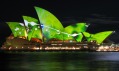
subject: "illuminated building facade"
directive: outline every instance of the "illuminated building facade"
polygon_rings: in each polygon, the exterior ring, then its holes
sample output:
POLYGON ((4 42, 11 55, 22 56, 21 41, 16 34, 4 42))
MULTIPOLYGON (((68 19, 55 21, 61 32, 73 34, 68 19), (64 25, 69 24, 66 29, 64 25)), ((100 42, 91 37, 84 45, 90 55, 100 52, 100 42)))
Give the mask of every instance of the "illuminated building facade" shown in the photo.
MULTIPOLYGON (((34 41, 34 40, 38 42, 38 43, 40 42, 39 46, 40 44, 40 47, 42 43, 42 46, 46 47, 46 50, 48 46, 49 46, 53 47, 51 46, 58 45, 55 47, 63 46, 63 47, 67 46, 66 42, 67 44, 67 41, 69 46, 73 47, 83 45, 89 43, 93 41, 95 41, 96 44, 101 44, 107 37, 113 33, 113 31, 108 31, 100 32, 95 34, 91 34, 87 32, 86 31, 87 27, 88 29, 88 24, 84 23, 77 23, 73 25, 70 25, 66 27, 63 27, 63 25, 61 23, 53 14, 46 10, 42 8, 36 7, 35 8, 35 9, 38 15, 39 20, 36 19, 28 16, 23 16, 24 23, 16 22, 6 22, 10 28, 15 39, 16 38, 21 38, 25 40, 25 44, 27 42, 28 44, 32 44, 30 41, 34 41), (83 38, 87 39, 86 40, 85 44, 84 42, 83 44, 83 38), (50 43, 58 43, 56 44, 48 44, 50 43), (62 43, 64 44, 59 44, 62 43), (30 43, 28 43, 28 42, 30 42, 30 43), (69 44, 70 42, 70 45, 69 44)), ((12 47, 13 44, 10 43, 12 47)), ((21 47, 24 46, 22 43, 22 46, 19 47, 21 47)), ((16 44, 15 46, 17 46, 16 44)))

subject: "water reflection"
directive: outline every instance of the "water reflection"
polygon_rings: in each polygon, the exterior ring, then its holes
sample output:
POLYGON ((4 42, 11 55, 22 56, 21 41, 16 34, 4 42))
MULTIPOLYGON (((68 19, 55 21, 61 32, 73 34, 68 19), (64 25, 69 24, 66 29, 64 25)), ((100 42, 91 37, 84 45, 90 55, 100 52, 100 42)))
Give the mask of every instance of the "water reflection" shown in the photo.
POLYGON ((0 65, 1 65, 0 69, 7 71, 37 71, 118 71, 119 69, 119 53, 117 52, 21 52, 23 53, 16 52, 18 53, 13 53, 1 55, 0 58, 0 65))

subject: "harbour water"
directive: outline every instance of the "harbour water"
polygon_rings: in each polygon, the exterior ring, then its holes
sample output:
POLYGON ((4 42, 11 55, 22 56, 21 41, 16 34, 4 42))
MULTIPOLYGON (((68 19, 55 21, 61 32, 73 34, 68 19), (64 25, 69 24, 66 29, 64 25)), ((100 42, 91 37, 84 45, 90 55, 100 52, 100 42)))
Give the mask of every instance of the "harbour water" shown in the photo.
POLYGON ((119 71, 119 52, 11 52, 7 53, 3 53, 5 54, 1 53, 0 56, 0 71, 119 71))

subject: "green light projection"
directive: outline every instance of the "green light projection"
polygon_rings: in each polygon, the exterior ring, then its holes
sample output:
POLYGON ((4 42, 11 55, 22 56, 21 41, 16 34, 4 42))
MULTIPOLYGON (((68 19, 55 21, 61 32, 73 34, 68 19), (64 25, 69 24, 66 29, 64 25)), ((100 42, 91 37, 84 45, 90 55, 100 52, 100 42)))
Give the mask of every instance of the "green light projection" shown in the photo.
POLYGON ((70 37, 69 39, 68 35, 63 35, 65 36, 64 39, 66 40, 73 39, 74 41, 74 39, 79 42, 83 41, 82 40, 83 36, 81 32, 85 32, 87 28, 87 27, 86 23, 75 23, 77 24, 67 26, 67 28, 66 26, 64 31, 69 34, 73 34, 71 35, 76 34, 78 35, 74 36, 70 36, 70 37))
POLYGON ((91 34, 87 32, 83 32, 84 36, 87 38, 91 37, 91 34))
POLYGON ((75 37, 73 38, 75 38, 77 42, 81 42, 83 37, 84 36, 80 33, 78 33, 80 34, 75 37))
POLYGON ((88 42, 90 42, 89 38, 90 40, 92 35, 94 35, 87 32, 82 32, 82 33, 88 42))
POLYGON ((45 36, 47 40, 51 39, 52 38, 57 38, 61 40, 63 40, 63 36, 60 32, 64 31, 64 29, 61 23, 53 14, 46 10, 38 7, 35 7, 37 13, 40 21, 40 25, 41 23, 43 26, 42 30, 43 32, 44 38, 45 36))
POLYGON ((108 36, 112 34, 113 31, 105 31, 103 32, 102 32, 94 34, 90 34, 85 32, 84 34, 87 38, 88 35, 87 41, 95 40, 98 44, 101 44, 108 36))
POLYGON ((15 38, 16 37, 21 37, 22 36, 27 37, 26 29, 25 28, 23 23, 15 22, 6 22, 10 28, 15 38))
POLYGON ((95 40, 96 40, 97 43, 100 44, 114 31, 106 31, 94 34, 89 34, 91 33, 86 32, 86 30, 88 26, 86 23, 77 23, 73 25, 70 25, 64 28, 61 23, 53 14, 46 10, 38 7, 35 7, 37 13, 40 21, 40 24, 37 19, 27 16, 23 16, 23 17, 25 24, 17 22, 7 22, 7 23, 9 26, 14 36, 14 37, 18 37, 23 36, 28 38, 29 41, 32 38, 37 38, 42 39, 42 35, 43 33, 43 37, 44 36, 46 40, 45 41, 49 40, 53 38, 55 38, 61 40, 76 40, 77 42, 81 42, 84 35, 89 43, 90 41, 95 40), (42 33, 41 32, 42 29, 42 33))
POLYGON ((27 31, 28 36, 28 40, 30 40, 32 38, 37 38, 42 39, 41 29, 40 28, 40 24, 38 24, 38 20, 34 18, 27 16, 23 16, 24 22, 25 22, 25 26, 27 31))
POLYGON ((67 32, 66 34, 63 34, 63 40, 75 40, 72 35, 71 37, 67 32))
POLYGON ((70 33, 68 34, 78 33, 86 31, 87 27, 86 23, 75 23, 77 24, 67 26, 66 28, 65 26, 65 32, 70 33))

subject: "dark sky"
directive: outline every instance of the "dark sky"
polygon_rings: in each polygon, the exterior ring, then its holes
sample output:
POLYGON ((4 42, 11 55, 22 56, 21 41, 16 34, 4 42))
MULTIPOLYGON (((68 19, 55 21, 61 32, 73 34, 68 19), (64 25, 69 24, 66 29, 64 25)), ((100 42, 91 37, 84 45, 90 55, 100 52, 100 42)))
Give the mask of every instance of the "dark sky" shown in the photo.
POLYGON ((91 33, 95 33, 101 31, 111 30, 116 31, 115 35, 111 35, 116 38, 110 38, 116 42, 118 42, 119 38, 118 39, 119 33, 119 6, 118 2, 110 1, 100 1, 94 0, 96 1, 86 0, 0 0, 0 20, 1 24, 0 29, 0 38, 2 38, 8 36, 11 32, 8 27, 6 23, 4 22, 13 21, 18 21, 23 22, 22 16, 25 15, 27 15, 33 17, 38 18, 35 10, 34 7, 35 6, 41 7, 49 11, 55 15, 62 23, 65 27, 66 26, 70 24, 75 24, 77 22, 85 22, 90 23, 90 27, 86 30, 91 33))

